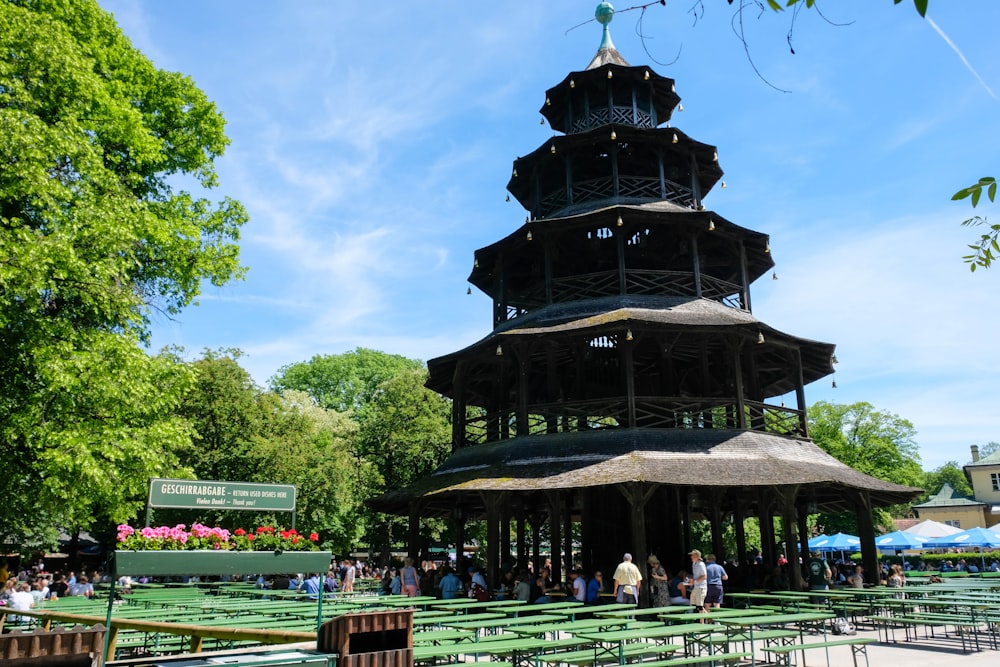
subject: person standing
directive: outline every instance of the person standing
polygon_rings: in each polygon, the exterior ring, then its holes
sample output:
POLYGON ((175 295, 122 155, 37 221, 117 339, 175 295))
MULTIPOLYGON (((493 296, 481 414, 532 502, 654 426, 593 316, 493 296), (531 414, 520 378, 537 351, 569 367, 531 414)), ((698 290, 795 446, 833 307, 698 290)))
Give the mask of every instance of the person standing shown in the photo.
POLYGON ((665 570, 662 566, 656 555, 650 555, 647 560, 650 568, 651 588, 651 604, 655 607, 665 607, 671 605, 669 585, 670 580, 665 570))
POLYGON ((632 555, 629 553, 624 553, 623 560, 618 566, 613 577, 615 585, 614 594, 617 601, 630 604, 635 604, 639 598, 640 585, 643 578, 639 570, 632 561, 632 555))
POLYGON ((811 590, 828 590, 832 573, 826 560, 821 559, 818 552, 813 552, 807 564, 807 582, 811 590))
POLYGON ((584 603, 586 602, 587 594, 587 586, 584 578, 582 569, 578 568, 570 572, 570 575, 572 583, 572 591, 573 597, 577 602, 584 603))
POLYGON ((690 602, 695 608, 696 613, 705 611, 705 601, 707 593, 707 571, 705 562, 702 559, 700 550, 695 549, 689 552, 692 564, 690 595, 690 602))
POLYGON ((420 577, 416 569, 413 565, 413 560, 408 557, 404 561, 404 566, 401 573, 402 579, 402 585, 404 594, 409 597, 416 597, 420 581, 420 577))
POLYGON ((706 566, 706 581, 707 587, 706 591, 705 604, 706 608, 720 608, 723 600, 723 582, 728 580, 728 576, 724 568, 716 562, 716 558, 714 554, 709 554, 705 556, 706 566))

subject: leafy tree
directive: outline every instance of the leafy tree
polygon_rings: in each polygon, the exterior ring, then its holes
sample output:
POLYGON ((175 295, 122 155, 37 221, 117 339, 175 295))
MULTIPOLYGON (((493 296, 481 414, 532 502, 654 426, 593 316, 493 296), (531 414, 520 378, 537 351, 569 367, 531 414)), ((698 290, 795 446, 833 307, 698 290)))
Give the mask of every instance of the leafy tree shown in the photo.
MULTIPOLYGON (((283 395, 261 390, 238 362, 240 354, 237 350, 205 351, 202 358, 192 363, 197 377, 196 387, 186 397, 179 411, 192 425, 195 431, 193 446, 181 452, 181 459, 199 479, 291 484, 297 485, 297 524, 320 533, 325 547, 345 551, 351 548, 364 530, 357 490, 357 464, 367 469, 367 462, 357 463, 352 455, 359 426, 346 415, 316 406, 312 398, 303 392, 289 390, 283 395)), ((209 512, 198 515, 198 519, 234 528, 263 522, 290 525, 289 515, 249 515, 245 512, 209 512)), ((157 520, 174 521, 175 515, 161 510, 157 520)), ((196 518, 189 511, 179 520, 188 522, 196 518)))
POLYGON ((151 312, 176 313, 196 299, 203 280, 220 285, 241 274, 236 241, 246 214, 237 202, 226 200, 217 205, 172 186, 175 174, 208 189, 217 184, 213 162, 226 146, 222 117, 188 77, 157 69, 127 41, 110 16, 93 1, 13 0, 0 4, 0 240, 0 384, 0 439, 4 454, 5 501, 0 507, 0 533, 22 544, 51 541, 53 525, 79 530, 129 517, 142 501, 146 478, 175 469, 175 449, 189 441, 189 430, 174 410, 191 381, 189 370, 171 354, 151 356, 143 351, 151 312))
MULTIPOLYGON (((391 490, 400 488, 433 471, 451 453, 450 404, 448 400, 424 387, 427 376, 425 369, 404 371, 381 384, 370 400, 361 410, 358 455, 371 463, 374 474, 362 493, 366 500, 391 490)), ((385 561, 395 538, 405 535, 405 522, 400 518, 377 514, 372 517, 368 537, 372 544, 379 546, 385 561)))
POLYGON ((379 385, 402 372, 423 368, 422 362, 395 355, 360 347, 353 351, 337 355, 317 355, 308 361, 287 365, 281 368, 271 380, 271 387, 280 392, 289 389, 301 390, 309 394, 319 406, 341 412, 356 411, 372 399, 379 385))
POLYGON ((947 483, 951 486, 958 495, 970 497, 973 495, 973 490, 964 472, 956 461, 950 461, 932 471, 927 473, 923 485, 927 492, 927 496, 935 494, 947 483))
MULTIPOLYGON (((852 468, 877 478, 903 485, 918 486, 924 481, 924 474, 920 466, 918 447, 914 439, 916 432, 911 422, 894 414, 879 411, 866 401, 847 405, 818 402, 808 409, 810 434, 815 443, 825 451, 852 468)), ((857 532, 856 518, 852 513, 820 515, 818 522, 825 532, 857 532)), ((876 522, 888 526, 893 512, 901 514, 903 508, 891 508, 888 512, 879 510, 876 522)))

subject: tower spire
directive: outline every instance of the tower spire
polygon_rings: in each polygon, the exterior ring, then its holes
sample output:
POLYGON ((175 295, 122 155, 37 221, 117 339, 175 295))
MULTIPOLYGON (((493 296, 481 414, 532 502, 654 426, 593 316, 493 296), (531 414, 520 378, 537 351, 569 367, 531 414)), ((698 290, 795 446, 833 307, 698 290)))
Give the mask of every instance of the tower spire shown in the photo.
POLYGON ((612 40, 609 26, 613 18, 615 11, 611 3, 604 1, 595 8, 595 18, 603 27, 602 39, 598 50, 586 69, 593 69, 609 64, 613 64, 625 66, 630 66, 617 50, 612 40))

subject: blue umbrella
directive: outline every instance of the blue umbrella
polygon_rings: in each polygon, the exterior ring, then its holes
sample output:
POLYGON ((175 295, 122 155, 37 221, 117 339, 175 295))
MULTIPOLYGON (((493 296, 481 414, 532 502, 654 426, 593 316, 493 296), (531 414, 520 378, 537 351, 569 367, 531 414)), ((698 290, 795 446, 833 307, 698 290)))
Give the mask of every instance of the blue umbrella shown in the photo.
POLYGON ((811 540, 809 545, 811 550, 823 552, 853 552, 860 551, 860 538, 856 536, 840 533, 836 534, 816 540, 815 545, 811 540))
POLYGON ((820 540, 828 540, 830 537, 824 534, 821 534, 809 539, 808 544, 809 549, 812 550, 818 549, 816 545, 820 540))
POLYGON ((975 527, 955 534, 929 540, 923 545, 928 548, 944 548, 977 547, 996 548, 1000 547, 1000 535, 989 530, 979 527, 975 527))
POLYGON ((883 551, 894 551, 919 549, 923 547, 927 538, 923 538, 917 535, 900 531, 895 531, 876 538, 875 543, 878 550, 883 551))

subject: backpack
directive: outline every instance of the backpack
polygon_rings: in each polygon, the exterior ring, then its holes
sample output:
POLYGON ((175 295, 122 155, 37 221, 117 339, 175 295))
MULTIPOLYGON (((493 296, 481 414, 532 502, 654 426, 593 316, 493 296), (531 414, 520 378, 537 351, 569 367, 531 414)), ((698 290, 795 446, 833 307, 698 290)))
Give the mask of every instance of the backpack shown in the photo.
POLYGON ((855 635, 858 633, 852 623, 843 617, 837 617, 831 621, 831 632, 835 635, 855 635))
POLYGON ((469 587, 468 597, 483 602, 490 600, 490 595, 486 588, 478 583, 474 582, 469 587))

